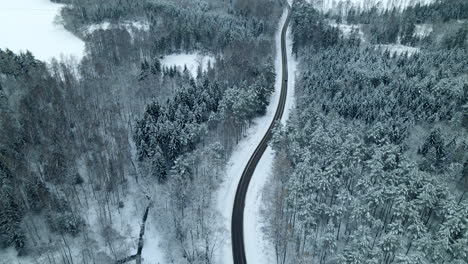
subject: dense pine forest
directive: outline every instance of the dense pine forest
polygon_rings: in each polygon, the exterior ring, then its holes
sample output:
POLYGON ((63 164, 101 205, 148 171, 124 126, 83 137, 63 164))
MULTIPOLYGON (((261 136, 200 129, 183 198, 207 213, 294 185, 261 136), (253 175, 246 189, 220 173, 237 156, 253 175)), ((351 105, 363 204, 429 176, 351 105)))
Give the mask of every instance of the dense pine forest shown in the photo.
MULTIPOLYGON (((86 43, 83 59, 64 57, 47 62, 39 60, 29 51, 15 53, 8 49, 0 48, 0 263, 90 264, 157 263, 223 264, 220 248, 230 244, 230 231, 222 224, 226 221, 217 208, 217 192, 223 190, 230 159, 256 118, 266 115, 280 70, 274 61, 281 61, 276 36, 281 15, 287 8, 285 0, 50 0, 64 5, 55 22, 86 43), (204 68, 201 62, 194 75, 188 68, 164 65, 163 60, 173 54, 199 54, 213 58, 204 68)), ((289 79, 295 79, 295 107, 287 124, 277 125, 270 145, 275 153, 272 171, 263 190, 262 214, 264 241, 278 264, 372 264, 376 263, 423 264, 467 264, 468 254, 468 0, 439 0, 407 7, 359 9, 343 4, 343 9, 320 11, 311 1, 293 0, 289 30, 297 69, 289 79)))
POLYGON ((300 60, 300 71, 296 87, 297 105, 294 115, 287 126, 277 128, 273 144, 276 154, 274 173, 265 195, 265 218, 268 223, 267 237, 274 243, 277 263, 467 263, 468 235, 468 101, 468 24, 467 20, 468 1, 438 1, 428 6, 416 6, 405 10, 369 11, 350 10, 345 15, 323 14, 304 1, 295 1, 293 6, 292 29, 295 52, 300 60), (357 26, 347 37, 329 23, 330 19, 357 26), (401 44, 412 45, 416 52, 392 52, 380 44, 401 44), (422 38, 413 33, 419 24, 431 24, 433 31, 422 38))
POLYGON ((275 78, 273 59, 275 55, 274 35, 282 9, 281 2, 276 0, 246 1, 198 0, 170 0, 107 1, 97 5, 95 1, 64 1, 55 1, 68 5, 62 9, 61 24, 86 41, 86 55, 80 62, 70 59, 45 63, 35 59, 30 52, 15 54, 7 49, 0 51, 0 249, 15 248, 20 256, 31 256, 41 263, 112 263, 136 253, 136 239, 127 233, 128 227, 120 225, 123 212, 134 206, 141 215, 133 215, 137 231, 145 206, 151 206, 149 219, 160 232, 168 263, 212 263, 214 250, 222 236, 212 203, 212 195, 222 180, 222 170, 229 154, 253 118, 264 113, 273 89, 275 78), (166 54, 196 51, 216 57, 205 72, 200 66, 196 77, 187 71, 161 65, 161 60, 166 54), (86 27, 104 22, 115 24, 126 20, 142 21, 149 25, 149 30, 127 30, 121 27, 97 30, 87 35, 86 27))

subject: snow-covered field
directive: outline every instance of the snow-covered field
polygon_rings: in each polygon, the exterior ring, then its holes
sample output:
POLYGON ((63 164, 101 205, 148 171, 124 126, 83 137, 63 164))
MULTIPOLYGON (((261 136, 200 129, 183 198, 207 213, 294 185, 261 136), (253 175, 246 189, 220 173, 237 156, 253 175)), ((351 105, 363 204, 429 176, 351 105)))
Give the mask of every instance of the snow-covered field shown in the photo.
MULTIPOLYGON (((280 40, 281 27, 286 19, 286 11, 281 18, 276 36, 276 41, 277 55, 275 61, 275 68, 278 77, 275 84, 275 91, 271 98, 271 102, 268 107, 266 115, 255 119, 252 126, 247 131, 245 137, 236 147, 228 163, 226 173, 225 180, 218 191, 218 196, 217 207, 223 218, 223 224, 226 231, 223 245, 221 246, 217 255, 217 263, 228 264, 233 262, 231 240, 231 219, 236 190, 244 168, 253 152, 261 140, 273 119, 279 100, 281 85, 281 63, 280 40)), ((273 161, 273 154, 272 149, 268 147, 260 162, 254 174, 248 189, 244 218, 244 233, 247 262, 256 264, 273 263, 274 249, 269 242, 265 240, 262 230, 263 224, 261 220, 261 195, 263 187, 270 173, 271 165, 273 161)), ((289 83, 288 84, 288 99, 286 105, 286 109, 282 120, 286 120, 293 105, 295 60, 291 55, 291 42, 288 34, 289 83)))
POLYGON ((352 8, 369 9, 373 7, 377 7, 381 9, 390 9, 394 7, 401 8, 405 8, 409 6, 415 5, 419 3, 422 4, 428 4, 433 2, 436 0, 308 0, 308 2, 313 3, 315 6, 323 11, 328 11, 334 9, 344 8, 346 10, 352 8))
POLYGON ((213 65, 215 61, 214 57, 206 55, 203 55, 199 53, 181 53, 179 54, 173 54, 165 56, 161 61, 162 65, 169 67, 176 66, 182 71, 186 65, 188 71, 189 70, 193 77, 197 77, 197 71, 200 64, 202 67, 202 71, 206 71, 209 64, 213 65))
POLYGON ((53 3, 47 0, 0 0, 0 48, 4 49, 7 48, 15 52, 30 50, 35 57, 41 60, 48 61, 53 57, 60 58, 62 55, 66 57, 72 56, 79 60, 83 57, 85 48, 84 42, 69 32, 61 25, 54 23, 55 19, 59 14, 62 5, 53 3))

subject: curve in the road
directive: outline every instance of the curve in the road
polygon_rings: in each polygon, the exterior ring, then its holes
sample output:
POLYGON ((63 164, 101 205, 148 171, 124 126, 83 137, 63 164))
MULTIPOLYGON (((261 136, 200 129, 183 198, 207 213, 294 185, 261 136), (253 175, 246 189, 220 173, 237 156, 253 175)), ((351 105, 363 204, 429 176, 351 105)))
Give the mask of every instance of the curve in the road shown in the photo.
POLYGON ((244 240, 244 226, 243 222, 246 193, 252 176, 256 167, 267 147, 268 143, 272 136, 272 131, 277 121, 281 120, 285 107, 287 94, 288 74, 286 44, 286 34, 289 24, 291 11, 288 4, 288 14, 281 32, 281 45, 282 67, 282 76, 280 100, 273 120, 264 136, 249 160, 244 170, 237 189, 234 202, 231 227, 233 258, 235 264, 247 264, 245 253, 244 240))

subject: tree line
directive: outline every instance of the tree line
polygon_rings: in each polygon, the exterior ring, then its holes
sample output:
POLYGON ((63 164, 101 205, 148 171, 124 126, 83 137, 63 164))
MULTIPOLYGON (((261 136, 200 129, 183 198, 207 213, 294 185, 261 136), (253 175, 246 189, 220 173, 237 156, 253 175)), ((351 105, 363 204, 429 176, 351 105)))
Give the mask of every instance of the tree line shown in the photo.
MULTIPOLYGON (((455 23, 468 19, 468 2, 461 0, 439 0, 429 5, 419 3, 402 10, 396 7, 392 9, 388 9, 383 11, 376 7, 366 10, 361 10, 353 8, 339 12, 330 12, 324 15, 328 18, 335 19, 339 22, 343 22, 356 25, 362 25, 364 31, 368 33, 369 40, 373 43, 384 44, 401 42, 399 43, 412 46, 419 45, 431 44, 432 40, 424 40, 428 37, 423 37, 415 35, 416 25, 427 24, 435 25, 446 23, 455 23), (343 12, 346 15, 342 16, 343 12)), ((459 27, 454 27, 453 35, 458 35, 463 34, 466 38, 466 24, 457 29, 459 27)))

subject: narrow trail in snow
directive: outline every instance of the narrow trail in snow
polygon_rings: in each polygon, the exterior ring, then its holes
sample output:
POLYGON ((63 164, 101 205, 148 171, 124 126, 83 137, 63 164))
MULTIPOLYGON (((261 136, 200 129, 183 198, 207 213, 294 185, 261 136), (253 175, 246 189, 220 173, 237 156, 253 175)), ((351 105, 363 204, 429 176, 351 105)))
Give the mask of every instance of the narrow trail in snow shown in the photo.
POLYGON ((250 158, 244 170, 236 191, 233 210, 231 227, 233 259, 235 264, 245 264, 247 263, 246 259, 244 241, 244 222, 243 224, 245 201, 248 187, 253 174, 258 164, 268 145, 268 143, 272 136, 272 131, 276 123, 281 120, 285 109, 287 93, 288 79, 288 64, 286 48, 286 34, 289 24, 291 12, 290 6, 288 4, 288 14, 281 31, 281 48, 282 64, 281 89, 280 100, 273 119, 266 133, 250 158))

